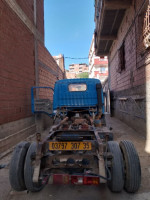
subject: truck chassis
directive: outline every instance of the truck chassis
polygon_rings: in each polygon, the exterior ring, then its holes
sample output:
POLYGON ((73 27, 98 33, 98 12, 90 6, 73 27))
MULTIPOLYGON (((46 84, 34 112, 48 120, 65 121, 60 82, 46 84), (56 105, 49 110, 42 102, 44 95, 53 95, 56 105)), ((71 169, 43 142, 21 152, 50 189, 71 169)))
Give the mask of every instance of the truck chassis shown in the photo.
MULTIPOLYGON (((124 140, 119 143, 113 140, 113 134, 111 130, 106 127, 105 119, 103 111, 103 98, 101 94, 102 89, 100 83, 96 80, 80 79, 82 80, 75 80, 75 86, 82 89, 83 93, 72 91, 65 94, 75 99, 66 101, 66 103, 74 102, 72 108, 66 106, 58 107, 53 118, 54 119, 53 124, 46 138, 42 139, 41 133, 36 133, 36 141, 30 144, 29 142, 22 142, 17 145, 13 153, 10 165, 9 177, 12 188, 17 191, 27 190, 33 192, 41 191, 47 183, 52 184, 65 184, 88 185, 92 185, 107 184, 109 188, 112 192, 121 192, 124 187, 127 192, 135 192, 139 189, 141 181, 141 170, 139 158, 135 148, 132 142, 124 140), (76 104, 75 97, 79 105, 84 101, 85 105, 87 102, 79 98, 81 94, 87 94, 88 98, 90 98, 93 103, 97 102, 95 106, 83 107, 84 106, 73 107, 76 104), (97 100, 93 100, 93 95, 96 99, 96 89, 97 91, 97 100)), ((37 103, 41 105, 46 105, 45 112, 49 109, 49 100, 38 99, 37 103)), ((62 83, 73 85, 71 80, 63 80, 60 85, 62 88, 62 83)), ((60 94, 56 92, 55 95, 60 94)))

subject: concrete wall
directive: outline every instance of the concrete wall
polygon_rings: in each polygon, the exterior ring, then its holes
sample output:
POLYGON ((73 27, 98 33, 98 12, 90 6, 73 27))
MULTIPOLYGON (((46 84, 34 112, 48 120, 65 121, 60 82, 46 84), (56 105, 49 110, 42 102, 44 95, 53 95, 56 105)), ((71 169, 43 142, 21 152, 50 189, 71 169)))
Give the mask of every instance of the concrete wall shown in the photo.
POLYGON ((44 45, 44 4, 43 0, 12 0, 14 1, 6 0, 0 0, 0 153, 31 134, 35 133, 36 129, 34 117, 31 112, 31 86, 49 86, 53 87, 57 78, 62 79, 64 75, 44 45))
POLYGON ((147 97, 149 91, 147 88, 149 84, 150 73, 148 59, 150 55, 150 51, 145 49, 143 42, 143 29, 144 19, 148 3, 147 1, 143 0, 137 0, 132 2, 132 6, 127 10, 117 36, 117 40, 112 45, 109 57, 109 80, 111 92, 113 93, 113 101, 112 110, 115 116, 119 118, 141 133, 143 135, 147 138, 148 131, 147 127, 148 121, 147 113, 150 112, 149 108, 150 103, 147 97), (120 66, 119 59, 119 49, 122 44, 124 40, 125 58, 125 69, 120 71, 118 70, 120 66))

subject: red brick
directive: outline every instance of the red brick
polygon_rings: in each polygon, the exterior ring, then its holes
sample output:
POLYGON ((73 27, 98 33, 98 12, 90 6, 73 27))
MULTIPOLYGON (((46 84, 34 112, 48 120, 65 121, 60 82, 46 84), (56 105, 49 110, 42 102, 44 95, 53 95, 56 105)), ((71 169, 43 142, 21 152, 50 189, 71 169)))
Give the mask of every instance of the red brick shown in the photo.
MULTIPOLYGON (((12 10, 8 6, 4 1, 0 1, 0 65, 0 124, 6 123, 12 121, 28 117, 32 115, 31 110, 31 86, 35 86, 35 73, 34 40, 34 36, 29 30, 26 26, 12 10)), ((39 60, 49 67, 49 69, 58 74, 59 78, 63 78, 63 73, 58 67, 55 61, 43 44, 39 43, 38 48, 39 60)), ((39 66, 39 86, 49 86, 54 87, 54 84, 57 79, 57 77, 48 71, 39 66)), ((44 9, 43 0, 37 0, 37 28, 40 32, 44 39, 44 9)), ((33 5, 33 0, 15 0, 21 8, 34 24, 33 5)), ((52 92, 48 95, 52 100, 52 92)))

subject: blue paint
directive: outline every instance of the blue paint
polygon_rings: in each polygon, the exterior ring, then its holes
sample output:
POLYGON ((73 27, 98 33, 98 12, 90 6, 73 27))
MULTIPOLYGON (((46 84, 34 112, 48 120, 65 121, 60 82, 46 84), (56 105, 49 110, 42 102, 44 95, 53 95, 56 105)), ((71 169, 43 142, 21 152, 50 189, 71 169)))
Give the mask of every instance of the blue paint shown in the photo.
MULTIPOLYGON (((53 102, 53 116, 55 112, 55 111, 60 108, 63 107, 67 108, 67 110, 78 109, 85 109, 89 110, 92 107, 96 108, 98 103, 97 97, 96 84, 100 84, 100 80, 96 79, 84 78, 82 79, 68 79, 60 80, 56 81, 54 91, 53 102), (85 84, 88 86, 87 87, 86 91, 78 91, 80 92, 74 91, 69 92, 69 85, 71 84, 85 84)), ((45 88, 54 90, 52 89, 54 88, 48 87, 32 87, 31 90, 31 97, 32 109, 32 113, 35 113, 34 108, 34 92, 33 94, 34 89, 39 88, 45 88)), ((104 114, 104 107, 103 90, 101 90, 102 104, 103 104, 102 111, 104 114)), ((44 113, 50 115, 48 116, 52 116, 50 114, 43 112, 44 113)), ((41 110, 40 113, 42 112, 41 110)))
MULTIPOLYGON (((37 113, 36 111, 35 113, 34 106, 34 89, 44 88, 49 89, 54 91, 55 90, 51 87, 41 87, 33 86, 35 87, 31 87, 31 110, 33 114, 36 113, 37 113)), ((44 113, 50 116, 51 116, 51 115, 45 112, 42 111, 37 112, 39 113, 44 113)), ((52 115, 53 115, 53 114, 52 113, 52 115)))
MULTIPOLYGON (((100 83, 100 80, 96 79, 90 79, 87 78, 83 79, 70 79, 60 80, 55 83, 54 94, 53 105, 53 109, 55 110, 58 108, 62 107, 66 107, 72 109, 79 108, 83 108, 96 107, 98 102, 97 97, 96 84, 100 83), (70 92, 68 88, 70 84, 80 84, 78 83, 82 84, 82 83, 87 85, 87 90, 85 91, 78 92, 74 91, 70 92)), ((102 93, 102 102, 104 102, 103 99, 103 90, 102 93)), ((104 105, 103 107, 103 113, 104 111, 104 105)))

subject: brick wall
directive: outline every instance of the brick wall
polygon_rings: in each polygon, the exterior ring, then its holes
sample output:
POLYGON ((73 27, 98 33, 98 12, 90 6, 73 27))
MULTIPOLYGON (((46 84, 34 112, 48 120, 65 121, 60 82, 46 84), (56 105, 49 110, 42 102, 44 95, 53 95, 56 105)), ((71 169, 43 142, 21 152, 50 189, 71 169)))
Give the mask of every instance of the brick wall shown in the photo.
POLYGON ((49 51, 47 50, 43 44, 39 42, 38 45, 38 52, 39 70, 39 86, 47 86, 54 87, 55 82, 59 79, 63 79, 64 75, 64 71, 61 70, 54 59, 51 55, 49 51))
POLYGON ((44 39, 44 1, 43 0, 41 1, 42 0, 37 0, 37 28, 42 35, 44 39))
POLYGON ((145 83, 145 68, 141 65, 144 65, 145 61, 145 59, 140 55, 143 51, 142 34, 143 29, 141 28, 144 21, 144 15, 139 14, 139 17, 135 18, 136 11, 137 13, 140 8, 141 4, 141 1, 137 1, 136 10, 134 10, 134 5, 128 10, 127 11, 118 33, 118 39, 113 45, 111 50, 111 54, 109 59, 111 64, 110 72, 111 74, 111 89, 117 91, 127 89, 133 86, 137 86, 145 83), (119 64, 118 61, 118 51, 117 51, 120 47, 124 39, 125 43, 125 69, 121 73, 117 73, 117 69, 119 64), (127 33, 128 29, 129 31, 130 25, 132 29, 127 33), (131 25, 133 21, 133 20, 136 19, 132 26, 131 25))
MULTIPOLYGON (((42 35, 44 39, 44 1, 42 0, 36 0, 36 19, 37 23, 36 26, 40 33, 42 34, 42 35)), ((16 1, 23 11, 29 18, 34 25, 34 0, 16 0, 16 1)))
POLYGON ((63 78, 63 72, 59 68, 55 61, 48 51, 44 46, 44 43, 40 42, 44 39, 44 13, 43 0, 37 0, 37 27, 34 23, 34 0, 15 0, 17 1, 0 0, 0 140, 0 153, 6 150, 19 141, 24 139, 31 134, 35 133, 36 130, 34 117, 31 112, 31 87, 36 85, 43 86, 49 86, 53 87, 56 80, 63 78), (35 40, 37 43, 37 50, 35 47, 35 40), (42 34, 36 34, 38 30, 42 34))
MULTIPOLYGON (((59 76, 58 73, 58 68, 59 68, 57 64, 51 55, 45 47, 40 43, 38 43, 38 53, 39 69, 39 86, 48 86, 54 88, 54 85, 56 81, 57 81, 59 76)), ((50 98, 52 101, 53 95, 52 90, 50 93, 50 98)))
MULTIPOLYGON (((34 36, 22 22, 18 17, 8 6, 5 2, 1 0, 0 3, 0 81, 1 85, 0 90, 0 124, 2 124, 31 116, 31 101, 30 88, 35 85, 35 63, 34 36)), ((45 68, 39 64, 39 86, 49 86, 54 87, 54 84, 57 79, 63 79, 63 72, 59 68, 55 61, 43 44, 39 43, 38 47, 38 51, 39 61, 48 68, 45 68)), ((25 1, 20 0, 16 2, 33 22, 33 1, 29 0, 25 1)), ((43 1, 37 1, 38 22, 39 29, 44 35, 43 12, 43 1)))
POLYGON ((20 6, 23 11, 29 18, 32 22, 33 24, 34 22, 34 0, 16 0, 17 4, 20 6))
POLYGON ((23 24, 16 15, 3 1, 0 1, 0 61, 0 104, 0 124, 2 124, 31 116, 31 108, 30 104, 31 100, 30 93, 30 87, 35 84, 34 53, 34 40, 33 36, 23 24))
POLYGON ((110 87, 112 94, 113 92, 114 99, 113 103, 112 108, 114 115, 118 117, 127 123, 134 128, 146 135, 146 108, 148 101, 146 98, 147 93, 146 92, 146 85, 149 78, 149 69, 148 71, 149 66, 147 63, 149 56, 149 50, 145 50, 143 43, 143 28, 144 18, 148 1, 144 5, 144 0, 138 0, 132 2, 132 6, 127 10, 117 35, 117 39, 112 45, 109 57, 110 71, 110 78, 109 76, 110 83, 110 87), (124 45, 125 53, 124 55, 125 59, 125 69, 118 71, 119 65, 119 49, 124 41, 124 45))

